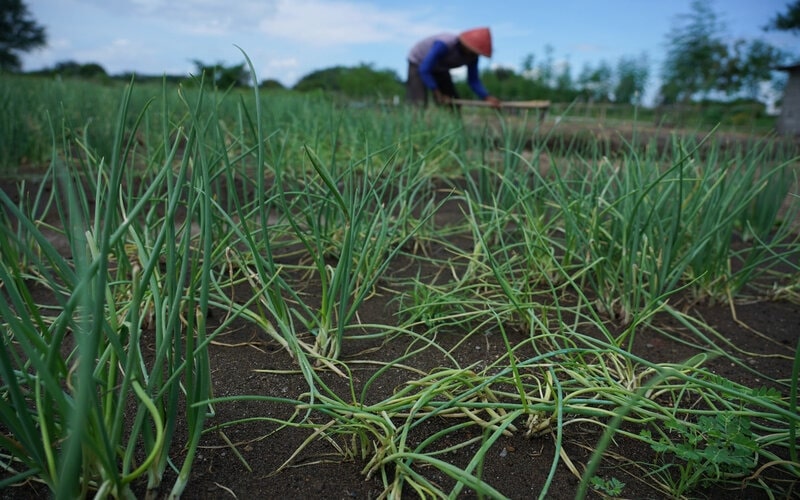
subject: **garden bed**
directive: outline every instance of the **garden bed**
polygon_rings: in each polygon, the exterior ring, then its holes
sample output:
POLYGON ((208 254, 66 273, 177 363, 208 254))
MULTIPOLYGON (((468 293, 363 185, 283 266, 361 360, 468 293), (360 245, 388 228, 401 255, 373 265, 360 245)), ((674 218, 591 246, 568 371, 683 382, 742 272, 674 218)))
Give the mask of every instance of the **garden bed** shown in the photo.
MULTIPOLYGON (((235 400, 214 404, 214 416, 208 418, 184 496, 188 498, 260 497, 291 498, 375 498, 387 492, 386 484, 392 482, 393 466, 364 473, 373 450, 360 454, 357 428, 337 429, 332 415, 314 411, 301 420, 292 401, 308 403, 309 384, 290 353, 258 326, 240 319, 222 328, 208 348, 215 397, 235 400), (245 400, 249 394, 269 399, 261 401, 245 400)), ((415 336, 398 333, 369 338, 376 325, 401 326, 398 297, 409 291, 408 278, 414 277, 421 282, 446 282, 453 271, 431 262, 439 262, 458 267, 469 264, 446 258, 454 249, 435 243, 423 249, 431 261, 417 261, 412 254, 398 256, 376 284, 375 292, 358 308, 357 326, 345 337, 335 371, 321 366, 318 373, 326 395, 357 407, 379 406, 431 374, 457 372, 487 376, 508 367, 509 346, 521 346, 514 355, 518 362, 537 357, 536 341, 518 325, 509 325, 504 338, 496 328, 470 332, 456 327, 430 329, 417 323, 415 336)), ((688 294, 676 295, 671 305, 720 335, 704 342, 671 314, 657 313, 635 333, 630 353, 647 363, 684 365, 688 360, 699 369, 752 389, 771 387, 787 395, 783 381, 790 380, 800 318, 800 305, 790 296, 768 296, 750 291, 726 303, 693 302, 688 294)), ((582 475, 611 419, 580 419, 575 415, 563 415, 562 435, 558 436, 554 414, 541 417, 553 420, 530 424, 527 415, 516 418, 503 435, 484 451, 477 477, 508 498, 532 498, 548 487, 548 498, 574 498, 582 475)), ((677 469, 651 476, 654 464, 669 463, 675 456, 657 454, 650 444, 619 435, 607 447, 595 475, 604 481, 588 489, 591 496, 603 493, 632 498, 665 498, 666 476, 679 483, 677 469)), ((763 488, 775 486, 775 492, 792 490, 798 478, 767 464, 762 470, 752 466, 752 473, 724 483, 697 484, 691 495, 712 498, 768 498, 763 488)), ((419 449, 455 467, 466 468, 491 431, 482 421, 487 415, 476 412, 474 425, 452 430, 419 449)), ((459 422, 470 422, 464 413, 423 418, 423 410, 416 418, 401 413, 386 420, 399 428, 410 424, 405 446, 412 448, 459 422)), ((542 286, 541 301, 555 309, 563 306, 562 323, 575 323, 575 331, 603 341, 603 335, 592 322, 581 321, 572 314, 580 296, 567 288, 556 302, 542 286)), ((463 201, 448 201, 435 212, 436 230, 444 232, 458 226, 468 208, 463 201)), ((292 285, 309 304, 320 304, 320 281, 296 271, 292 285)), ((458 483, 439 468, 419 462, 411 467, 443 491, 451 491, 458 483)), ((28 482, 5 490, 8 498, 34 498, 49 494, 46 486, 28 482)), ((173 461, 179 464, 186 425, 182 412, 172 414, 179 437, 172 449, 173 461)), ((447 241, 468 255, 476 245, 470 234, 455 232, 447 241)), ((280 261, 285 267, 301 269, 308 265, 308 255, 289 251, 280 261)), ((207 330, 213 332, 231 312, 216 307, 209 310, 207 330)), ((70 243, 57 229, 49 237, 54 246, 70 258, 70 243)), ((146 362, 152 362, 153 332, 145 329, 141 346, 146 362)), ((555 355, 542 364, 534 363, 528 374, 541 377, 545 366, 567 360, 555 355)), ((33 303, 53 303, 52 291, 34 287, 33 303)), ((465 188, 448 182, 435 189, 443 199, 465 188)), ((242 303, 253 290, 240 286, 224 291, 242 303)), ((619 333, 626 328, 612 318, 604 319, 610 331, 619 333)), ((621 426, 635 435, 647 427, 628 421, 621 426)), ((59 218, 53 213, 40 217, 58 229, 59 218)), ((20 184, 4 182, 4 192, 14 195, 20 184)), ((486 379, 464 375, 463 384, 484 383, 486 379)), ((167 468, 163 484, 171 485, 176 475, 167 468)), ((300 340, 314 344, 310 332, 298 332, 300 340)), ((476 493, 466 486, 458 496, 469 499, 476 493)), ((133 486, 137 496, 145 496, 144 482, 133 486)), ((663 405, 704 403, 689 400, 678 403, 665 398, 663 405)), ((31 197, 39 189, 36 182, 26 184, 31 197)), ((699 461, 697 467, 715 467, 714 461, 699 461)), ((406 484, 404 496, 417 496, 406 484)), ((381 446, 372 439, 366 446, 381 446)), ((543 339, 543 348, 554 348, 543 339)))
POLYGON ((784 143, 677 136, 666 130, 634 140, 627 129, 524 129, 463 126, 449 115, 359 112, 337 123, 306 102, 290 110, 289 132, 254 125, 268 120, 244 107, 235 128, 189 104, 184 114, 157 117, 170 131, 131 131, 121 124, 107 159, 79 139, 69 143, 38 180, 2 180, 3 385, 0 430, 7 498, 43 497, 62 487, 72 493, 166 498, 171 492, 190 498, 324 498, 505 497, 748 498, 788 497, 797 493, 800 465, 797 458, 798 286, 796 152, 784 143), (314 147, 294 141, 318 126, 314 147))

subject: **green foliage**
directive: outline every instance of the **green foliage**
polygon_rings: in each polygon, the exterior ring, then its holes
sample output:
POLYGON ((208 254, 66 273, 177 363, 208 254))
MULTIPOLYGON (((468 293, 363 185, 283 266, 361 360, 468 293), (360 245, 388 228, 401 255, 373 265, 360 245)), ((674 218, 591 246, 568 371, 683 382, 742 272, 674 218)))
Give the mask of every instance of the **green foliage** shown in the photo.
POLYGON ((304 77, 294 86, 294 90, 303 91, 323 90, 344 95, 351 98, 372 98, 380 96, 386 98, 395 95, 401 95, 405 92, 403 85, 397 74, 391 70, 376 70, 369 64, 361 64, 355 67, 336 66, 312 72, 304 77))
POLYGON ((722 38, 723 27, 716 14, 708 3, 698 0, 693 0, 691 14, 681 16, 686 20, 685 24, 676 24, 667 36, 668 49, 663 68, 663 83, 661 89, 662 98, 665 103, 686 102, 698 93, 707 94, 714 89, 720 70, 721 63, 728 55, 727 48, 722 38))
MULTIPOLYGON (((516 73, 512 70, 504 68, 484 70, 481 74, 481 78, 484 85, 493 94, 505 100, 548 99, 556 98, 554 90, 538 81, 530 79, 516 73)), ((468 98, 473 96, 472 92, 465 82, 457 82, 456 87, 459 93, 463 97, 468 98)))
POLYGON ((20 67, 19 52, 26 52, 45 45, 47 37, 44 27, 40 26, 31 18, 27 7, 22 0, 0 0, 0 71, 17 71, 20 67))
POLYGON ((771 19, 766 29, 794 32, 792 33, 800 33, 800 0, 795 0, 794 2, 786 5, 786 11, 782 13, 778 13, 775 17, 771 19))
POLYGON ((771 74, 776 66, 788 57, 786 53, 760 40, 755 40, 748 42, 740 40, 733 44, 737 54, 732 59, 732 66, 725 76, 730 82, 725 87, 729 94, 742 90, 745 96, 755 100, 759 97, 760 83, 771 80, 771 74))
POLYGON ((598 476, 593 476, 590 481, 591 485, 594 489, 612 497, 620 497, 625 487, 625 483, 620 481, 616 477, 606 480, 598 476))
POLYGON ((756 98, 760 83, 771 80, 771 71, 787 57, 785 53, 761 40, 747 41, 739 38, 728 43, 725 27, 709 3, 697 0, 691 3, 692 13, 682 16, 685 22, 676 24, 667 36, 668 51, 663 67, 663 81, 660 93, 661 103, 668 104, 679 102, 685 103, 696 98, 707 98, 714 93, 732 96, 744 91, 747 96, 756 98))
POLYGON ((616 71, 617 75, 613 93, 615 103, 641 104, 649 74, 647 54, 643 53, 637 58, 623 56, 618 62, 616 71))
MULTIPOLYGON (((721 412, 713 416, 701 415, 696 424, 675 420, 666 422, 665 428, 669 432, 656 441, 652 442, 651 447, 666 461, 668 456, 680 460, 681 464, 667 464, 667 470, 675 468, 679 471, 675 491, 679 496, 699 486, 705 486, 727 479, 738 479, 750 475, 756 466, 759 445, 751 428, 752 424, 748 416, 735 414, 731 412, 721 412)), ((647 439, 651 438, 650 432, 645 430, 640 434, 647 439)))
POLYGON ((10 480, 5 477, 0 487, 36 475, 60 498, 82 498, 95 489, 98 497, 132 498, 131 483, 146 477, 152 490, 157 489, 170 460, 171 445, 177 437, 173 415, 180 402, 185 408, 188 427, 183 444, 187 451, 172 494, 181 496, 209 406, 195 403, 211 396, 206 337, 216 333, 206 329, 211 269, 211 197, 198 195, 209 190, 209 165, 195 145, 205 139, 206 124, 185 118, 185 133, 154 156, 150 173, 130 168, 136 142, 131 140, 147 114, 148 106, 140 106, 132 126, 128 120, 132 95, 128 87, 118 109, 111 155, 102 158, 84 139, 70 138, 53 147, 51 166, 45 178, 55 189, 15 203, 0 190, 0 245, 4 259, 14 258, 12 267, 5 259, 0 266, 0 280, 4 284, 0 309, 0 392, 13 395, 13 407, 5 397, 0 405, 0 419, 21 441, 17 444, 4 435, 0 441, 4 457, 13 457, 10 480), (42 233, 39 218, 49 210, 59 221, 55 228, 71 247, 66 258, 42 233), (35 303, 30 289, 50 290, 56 308, 35 303), (153 364, 145 362, 141 340, 146 331, 155 348, 153 364), (199 238, 176 221, 195 222, 201 229, 199 238), (145 179, 137 191, 133 184, 138 175, 145 179), (176 159, 179 143, 186 154, 176 159), (154 207, 164 208, 159 220, 154 207), (68 336, 75 340, 61 343, 68 336))
POLYGON ((83 64, 75 61, 62 61, 57 63, 51 68, 47 68, 31 72, 30 75, 64 78, 72 78, 87 79, 103 81, 109 81, 110 77, 102 66, 97 63, 87 63, 83 64))
POLYGON ((224 90, 234 87, 244 87, 250 84, 250 73, 244 62, 236 65, 226 66, 222 63, 207 65, 198 60, 194 60, 196 71, 195 77, 198 81, 202 81, 204 84, 224 90))
MULTIPOLYGON (((26 164, 41 165, 48 163, 53 126, 57 131, 63 124, 66 137, 80 137, 104 156, 110 154, 116 103, 117 92, 126 82, 135 81, 131 105, 137 110, 152 98, 161 99, 161 85, 165 82, 172 91, 179 83, 185 92, 197 92, 197 79, 186 83, 182 77, 148 77, 129 75, 124 83, 118 77, 86 79, 82 78, 46 78, 29 75, 0 74, 0 126, 4 132, 0 136, 0 168, 15 168, 26 164)), ((486 73, 488 85, 498 85, 500 96, 506 99, 550 99, 554 102, 550 112, 551 116, 562 116, 569 119, 629 121, 635 119, 678 127, 699 128, 738 126, 746 131, 761 134, 773 130, 775 118, 767 115, 762 104, 753 101, 739 100, 729 103, 709 102, 678 108, 658 109, 658 116, 649 109, 636 109, 632 106, 607 104, 592 106, 560 104, 563 98, 568 104, 578 96, 575 92, 558 93, 510 70, 493 70, 486 73)), ((266 116, 281 121, 271 125, 280 128, 284 120, 294 123, 313 115, 313 107, 331 102, 331 95, 323 92, 301 93, 287 89, 272 89, 271 85, 261 87, 264 98, 279 95, 280 100, 270 99, 271 105, 266 116), (283 110, 299 101, 304 103, 297 117, 284 116, 283 110)), ((588 129, 577 134, 572 131, 555 129, 550 135, 550 143, 558 143, 574 152, 595 152, 600 145, 605 148, 610 145, 596 139, 588 129)), ((162 123, 153 120, 147 123, 147 135, 153 137, 161 133, 162 123)), ((236 93, 249 105, 254 101, 251 92, 236 89, 236 93)), ((236 113, 226 99, 220 103, 220 114, 236 113)), ((78 68, 70 64, 65 66, 82 72, 91 69, 94 65, 82 65, 78 68)), ((175 92, 169 91, 164 98, 169 102, 175 102, 175 92)), ((380 125, 388 129, 394 128, 387 122, 380 125)), ((604 154, 618 154, 604 148, 604 154)))
POLYGON ((611 100, 612 84, 612 69, 607 63, 602 62, 594 68, 588 65, 584 66, 578 78, 578 81, 585 99, 591 102, 607 102, 611 100))
MULTIPOLYGON (((596 137, 587 150, 538 144, 530 155, 530 124, 502 121, 502 145, 488 128, 474 129, 438 110, 382 109, 343 108, 321 92, 214 91, 165 85, 128 89, 121 109, 117 92, 91 82, 0 77, 0 102, 11 126, 31 106, 37 124, 53 122, 51 185, 72 187, 70 197, 56 189, 14 202, 0 191, 0 392, 0 424, 9 431, 0 437, 6 486, 36 478, 71 496, 125 494, 130 482, 147 475, 154 491, 167 467, 181 468, 171 495, 178 496, 188 481, 201 433, 241 422, 208 422, 216 405, 262 395, 227 395, 210 401, 209 342, 243 320, 284 348, 308 382, 302 394, 270 399, 296 412, 283 424, 312 432, 301 448, 323 439, 349 458, 362 460, 364 474, 382 481, 386 498, 414 490, 424 497, 458 497, 465 487, 489 499, 503 496, 480 475, 483 462, 502 435, 556 433, 551 478, 570 448, 561 446, 563 429, 574 424, 602 428, 609 444, 618 435, 648 443, 671 462, 657 471, 652 464, 636 464, 652 475, 683 480, 662 489, 665 496, 677 496, 691 486, 750 473, 756 460, 770 461, 780 473, 797 475, 796 465, 776 458, 782 447, 795 459, 797 364, 792 382, 774 381, 782 390, 792 385, 791 399, 776 390, 744 388, 700 370, 704 355, 675 365, 649 363, 624 349, 651 315, 663 310, 682 318, 665 300, 695 278, 683 271, 704 272, 694 283, 727 281, 732 260, 755 249, 762 251, 737 286, 774 261, 796 263, 797 240, 765 239, 764 228, 780 228, 774 210, 787 198, 788 171, 797 155, 765 160, 768 144, 749 145, 747 153, 712 148, 704 157, 692 143, 679 142, 664 156, 632 146, 617 157, 604 157, 596 137), (413 337, 412 347, 369 377, 353 376, 350 357, 339 357, 341 344, 358 338, 391 339, 395 334, 413 337), (469 366, 436 340, 439 332, 502 338, 498 356, 469 366), (387 324, 363 324, 357 308, 373 294, 398 294, 399 309, 387 324), (70 258, 61 257, 37 217, 54 205, 62 224, 47 227, 70 240, 70 258), (407 366, 421 349, 438 349, 443 367, 427 373, 407 366), (408 370, 408 382, 380 399, 371 391, 394 369, 408 370), (747 249, 731 255, 730 230, 748 227, 747 249), (52 290, 56 304, 37 305, 25 286, 52 290), (442 225, 437 210, 456 202, 464 215, 442 225), (422 469, 448 475, 455 485, 446 493, 422 469), (449 464, 449 452, 474 449, 468 464, 449 464), (454 422, 420 439, 421 423, 454 422), (627 307, 628 327, 602 313, 627 307), (145 331, 157 357, 144 359, 141 340, 145 331), (649 426, 651 434, 632 435, 623 422, 649 426), (226 311, 220 325, 205 324, 210 310, 226 311), (343 374, 345 383, 329 387, 331 369, 343 374), (71 331, 80 340, 74 349, 60 341, 71 331), (176 429, 176 412, 184 412, 187 433, 176 429), (513 328, 529 334, 514 344, 507 335, 513 328), (699 401, 710 410, 663 401, 699 401), (398 256, 405 266, 401 274, 388 266, 398 256)), ((610 496, 626 485, 586 467, 584 484, 610 496)), ((697 327, 696 338, 714 354, 734 358, 697 327)), ((513 81, 515 74, 497 71, 499 81, 513 81)))
MULTIPOLYGON (((598 62, 596 66, 588 64, 583 67, 577 79, 573 78, 571 67, 567 64, 557 70, 553 65, 553 47, 547 47, 548 52, 544 60, 535 66, 535 54, 530 54, 522 61, 522 73, 516 73, 510 68, 497 68, 484 70, 481 74, 482 82, 492 93, 505 100, 545 99, 555 102, 571 102, 577 99, 588 102, 639 103, 644 92, 649 72, 646 54, 637 57, 622 57, 615 68, 605 61, 598 62)), ((457 88, 461 96, 470 96, 471 92, 465 82, 457 82, 457 88)))
POLYGON ((282 90, 286 88, 282 83, 277 80, 273 79, 265 79, 259 83, 259 88, 270 90, 282 90))
MULTIPOLYGON (((568 80, 569 72, 562 73, 561 86, 550 86, 538 79, 533 79, 506 68, 497 68, 482 71, 481 76, 482 83, 493 94, 504 100, 519 100, 542 99, 560 102, 570 102, 578 97, 579 93, 571 85, 568 80)), ((470 98, 473 94, 465 81, 458 81, 455 86, 461 97, 470 98)))
MULTIPOLYGON (((22 164, 46 165, 51 158, 53 140, 58 141, 80 139, 83 144, 96 149, 103 156, 110 157, 113 147, 114 126, 120 85, 99 85, 95 79, 91 81, 77 78, 52 79, 21 75, 0 75, 0 121, 4 130, 0 137, 0 165, 7 167, 17 167, 22 164)), ((133 105, 140 110, 146 98, 139 90, 133 93, 133 105)), ((127 125, 132 125, 133 117, 126 117, 127 125)))

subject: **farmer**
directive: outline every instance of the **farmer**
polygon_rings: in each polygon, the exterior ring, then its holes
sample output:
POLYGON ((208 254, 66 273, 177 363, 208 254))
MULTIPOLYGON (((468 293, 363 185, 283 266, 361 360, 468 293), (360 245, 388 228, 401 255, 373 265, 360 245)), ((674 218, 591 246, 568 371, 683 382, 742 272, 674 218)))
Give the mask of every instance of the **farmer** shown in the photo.
POLYGON ((451 69, 467 65, 467 81, 470 88, 479 98, 488 102, 496 107, 500 107, 500 100, 490 95, 481 82, 478 70, 478 56, 492 57, 492 40, 489 28, 482 27, 465 31, 458 35, 447 33, 431 36, 420 41, 411 50, 408 56, 409 65, 407 87, 407 98, 410 103, 417 105, 427 105, 428 91, 432 91, 436 102, 440 104, 447 104, 458 97, 450 72, 451 69))

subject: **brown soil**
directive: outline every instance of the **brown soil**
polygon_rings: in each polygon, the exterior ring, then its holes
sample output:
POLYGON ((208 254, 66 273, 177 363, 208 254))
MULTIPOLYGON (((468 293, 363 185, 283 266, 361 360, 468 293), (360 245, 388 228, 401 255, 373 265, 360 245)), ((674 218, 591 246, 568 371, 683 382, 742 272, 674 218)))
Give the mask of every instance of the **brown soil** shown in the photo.
MULTIPOLYGON (((349 498, 369 499, 378 497, 384 490, 379 477, 366 478, 361 472, 365 464, 360 458, 344 457, 331 442, 318 439, 294 455, 314 430, 294 427, 280 428, 274 421, 291 418, 294 406, 271 402, 241 401, 216 405, 216 415, 207 422, 209 429, 197 455, 185 498, 349 498), (272 418, 218 429, 213 426, 248 417, 272 418), (231 442, 253 470, 248 470, 234 452, 231 442)), ((787 379, 791 373, 794 351, 800 330, 800 305, 791 301, 752 297, 734 304, 684 304, 686 310, 715 328, 734 346, 749 354, 734 353, 759 372, 747 371, 722 357, 708 361, 705 366, 722 376, 754 388, 770 384, 769 379, 787 379)), ((258 395, 297 398, 309 390, 290 355, 251 323, 238 322, 212 344, 210 348, 215 396, 258 395)), ((480 477, 511 499, 536 498, 543 487, 556 454, 554 430, 532 438, 524 437, 522 431, 499 440, 487 456, 480 477)), ((344 340, 342 361, 351 369, 352 381, 326 370, 320 373, 333 392, 347 401, 352 387, 357 396, 369 380, 367 399, 374 402, 402 387, 413 377, 407 370, 391 369, 372 380, 381 362, 392 361, 420 344, 400 335, 385 342, 355 338, 344 340)), ((424 349, 404 362, 426 372, 439 368, 462 368, 477 363, 489 364, 506 350, 497 334, 475 334, 468 338, 457 332, 431 340, 453 355, 449 360, 440 350, 424 349)), ((653 450, 637 441, 619 438, 610 448, 598 474, 606 478, 614 477, 625 483, 623 498, 664 498, 630 461, 650 463, 655 459, 653 450)), ((655 323, 671 331, 672 339, 653 330, 639 332, 633 350, 636 355, 654 362, 681 362, 699 352, 676 339, 691 339, 691 334, 666 316, 655 319, 655 323)), ((565 430, 563 452, 582 473, 600 436, 599 428, 588 426, 568 426, 565 430)), ((374 295, 358 313, 363 324, 390 322, 397 305, 389 293, 374 295)), ((546 498, 574 498, 579 480, 562 458, 546 498)), ((744 485, 739 489, 712 487, 691 493, 697 497, 736 499, 768 498, 764 492, 744 485)), ((30 483, 1 492, 4 498, 42 498, 50 495, 44 486, 30 483)), ((452 422, 432 419, 416 429, 409 439, 419 442, 452 422)), ((475 445, 440 458, 462 467, 473 457, 475 445)), ((418 471, 439 485, 454 485, 453 481, 434 469, 420 467, 418 471)), ((781 482, 780 489, 791 488, 798 478, 770 478, 766 472, 762 478, 781 482)), ((176 476, 168 471, 161 494, 166 496, 176 476)), ((470 438, 470 430, 444 438, 453 442, 470 438)), ((313 414, 310 421, 322 426, 330 419, 320 414, 313 414)), ((16 193, 16 183, 7 181, 0 186, 10 194, 16 193)), ((459 207, 453 206, 441 217, 460 217, 459 207)), ((210 327, 223 318, 223 311, 213 311, 210 327)), ((175 462, 180 463, 180 441, 176 439, 175 462)), ((510 331, 511 340, 525 338, 521 332, 510 331)), ((305 283, 305 292, 314 293, 314 283, 305 283)), ((469 490, 463 490, 459 498, 475 497, 469 490)), ((144 495, 144 485, 136 485, 136 495, 144 495)), ((404 497, 416 498, 415 492, 406 490, 404 497)), ((178 428, 182 428, 182 415, 177 414, 178 428)))
MULTIPOLYGON (((266 422, 224 429, 229 440, 235 443, 253 470, 248 472, 219 434, 209 433, 197 458, 191 483, 185 494, 185 498, 224 498, 234 494, 239 498, 375 498, 384 490, 378 478, 367 480, 360 472, 364 464, 361 460, 343 459, 329 443, 317 442, 292 460, 290 467, 272 475, 313 431, 285 429, 276 432, 277 424, 266 422)), ((216 396, 252 394, 295 397, 307 391, 307 386, 301 376, 259 372, 297 369, 285 353, 253 327, 243 326, 222 338, 211 348, 216 396)), ((715 326, 735 345, 754 353, 747 361, 772 377, 786 378, 790 374, 791 362, 766 357, 775 353, 791 355, 800 327, 800 306, 791 302, 755 302, 736 308, 740 323, 734 320, 728 306, 696 307, 696 313, 715 326), (765 341, 746 326, 755 326, 778 344, 765 341)), ((542 489, 556 451, 553 432, 534 438, 524 438, 521 433, 501 439, 486 458, 482 477, 507 497, 517 499, 535 498, 542 489)), ((364 351, 376 347, 374 343, 363 341, 346 341, 344 361, 353 362, 354 386, 358 392, 375 370, 363 361, 390 361, 407 351, 410 339, 396 338, 365 356, 364 351)), ((476 335, 466 340, 457 335, 435 341, 446 350, 459 343, 453 355, 463 367, 478 361, 490 362, 505 350, 499 337, 476 335)), ((627 498, 664 498, 637 470, 610 458, 604 462, 600 474, 605 477, 615 477, 626 484, 622 494, 627 498)), ((650 336, 641 334, 634 353, 651 361, 683 361, 696 352, 661 336, 650 336)), ((251 416, 289 417, 293 408, 267 403, 248 403, 220 404, 210 425, 251 416)), ((565 437, 565 452, 582 472, 599 436, 598 429, 570 428, 565 437)), ((707 364, 714 372, 751 387, 762 387, 766 382, 722 358, 707 364)), ((578 479, 562 462, 549 489, 548 498, 574 499, 578 479)), ((631 460, 647 462, 654 459, 653 450, 635 440, 620 440, 609 452, 631 460)), ((749 488, 735 490, 713 489, 694 493, 710 498, 745 499, 768 498, 762 491, 749 488)), ((406 362, 424 370, 452 366, 438 351, 427 349, 406 362)), ((382 298, 368 302, 361 317, 366 323, 389 317, 391 308, 382 298)), ((385 373, 375 384, 380 392, 403 386, 410 379, 406 372, 396 370, 385 373)), ((330 374, 327 378, 336 393, 346 398, 348 382, 330 374)), ((446 459, 463 467, 472 456, 469 448, 446 459)), ((448 424, 440 420, 420 429, 420 440, 448 424)), ((432 478, 440 484, 453 483, 438 473, 432 478)), ((324 424, 329 420, 317 415, 314 422, 324 424)), ((466 439, 467 435, 456 435, 447 439, 466 439)), ((461 498, 472 498, 468 492, 461 498)), ((408 498, 417 497, 408 491, 408 498)))

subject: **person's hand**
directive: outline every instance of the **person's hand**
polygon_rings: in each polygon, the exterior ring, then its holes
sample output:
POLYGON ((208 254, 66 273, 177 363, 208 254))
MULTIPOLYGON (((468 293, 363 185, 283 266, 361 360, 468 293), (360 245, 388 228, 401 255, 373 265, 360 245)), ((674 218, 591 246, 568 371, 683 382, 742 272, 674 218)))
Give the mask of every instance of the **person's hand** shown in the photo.
POLYGON ((489 103, 493 108, 498 109, 500 108, 502 103, 501 100, 496 97, 490 95, 485 98, 485 101, 489 103))
POLYGON ((452 99, 451 97, 444 94, 439 90, 437 89, 435 90, 434 91, 434 97, 436 102, 443 105, 446 105, 451 103, 452 99))

